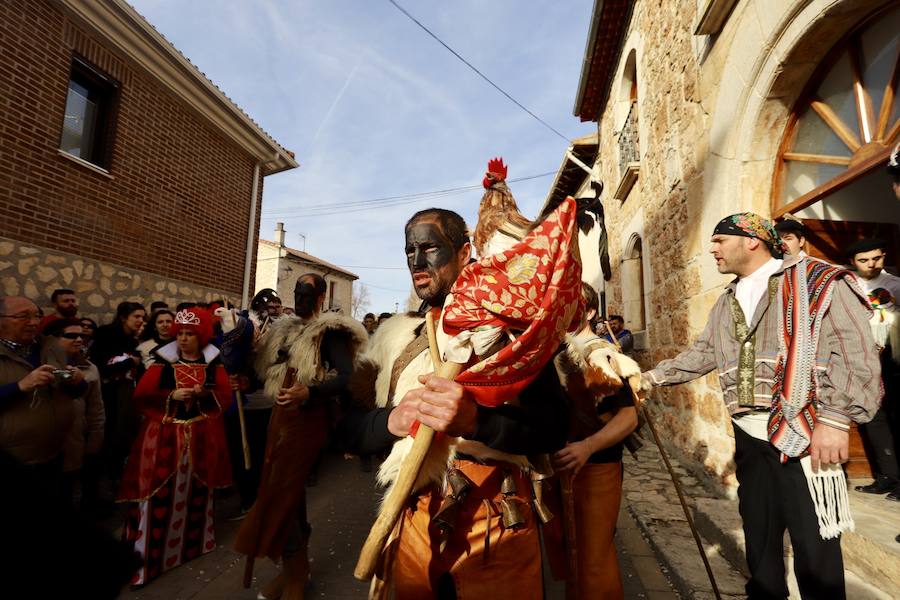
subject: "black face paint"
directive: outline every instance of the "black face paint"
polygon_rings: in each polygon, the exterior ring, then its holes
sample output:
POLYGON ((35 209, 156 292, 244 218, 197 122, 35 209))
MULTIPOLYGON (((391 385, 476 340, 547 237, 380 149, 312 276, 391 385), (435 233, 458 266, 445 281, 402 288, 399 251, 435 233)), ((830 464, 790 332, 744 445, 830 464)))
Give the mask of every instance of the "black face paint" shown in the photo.
POLYGON ((424 222, 422 223, 413 223, 406 231, 406 250, 408 266, 411 273, 426 272, 433 274, 451 261, 455 253, 449 241, 437 225, 433 223, 424 222))

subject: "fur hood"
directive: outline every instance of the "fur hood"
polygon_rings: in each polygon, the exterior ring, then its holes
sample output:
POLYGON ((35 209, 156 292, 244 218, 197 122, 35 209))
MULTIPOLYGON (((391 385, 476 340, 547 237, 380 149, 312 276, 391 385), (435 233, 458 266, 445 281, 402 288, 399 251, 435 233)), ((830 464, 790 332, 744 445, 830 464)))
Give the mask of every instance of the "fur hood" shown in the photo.
POLYGON ((353 359, 364 348, 368 338, 368 334, 362 325, 353 319, 334 313, 325 313, 310 321, 306 321, 296 316, 281 317, 272 323, 260 342, 256 350, 255 369, 260 378, 265 382, 265 394, 274 399, 281 386, 288 366, 297 370, 297 381, 308 385, 321 383, 327 379, 329 375, 320 361, 320 349, 322 338, 327 331, 338 331, 345 332, 349 339, 353 359))

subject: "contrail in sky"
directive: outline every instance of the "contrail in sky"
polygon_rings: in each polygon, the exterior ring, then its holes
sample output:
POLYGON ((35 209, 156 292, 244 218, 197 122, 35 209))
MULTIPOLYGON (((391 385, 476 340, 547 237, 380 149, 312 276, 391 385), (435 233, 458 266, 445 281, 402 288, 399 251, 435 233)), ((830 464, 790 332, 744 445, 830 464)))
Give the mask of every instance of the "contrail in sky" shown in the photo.
POLYGON ((311 148, 315 147, 319 136, 321 132, 330 119, 334 111, 355 75, 362 61, 362 56, 354 66, 344 83, 319 125, 313 137, 311 148))

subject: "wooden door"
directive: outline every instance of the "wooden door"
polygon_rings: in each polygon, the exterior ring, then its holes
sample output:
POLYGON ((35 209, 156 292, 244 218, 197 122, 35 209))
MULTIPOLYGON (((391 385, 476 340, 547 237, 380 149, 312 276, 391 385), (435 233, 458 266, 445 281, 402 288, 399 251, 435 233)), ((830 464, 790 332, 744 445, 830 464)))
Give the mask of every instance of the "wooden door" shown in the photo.
MULTIPOLYGON (((900 253, 900 227, 893 223, 874 223, 803 219, 803 223, 808 232, 806 252, 811 256, 836 264, 847 265, 848 259, 844 253, 845 248, 858 239, 875 237, 887 240, 889 247, 886 260, 887 265, 894 267, 895 273, 900 253)), ((848 478, 863 479, 872 477, 870 465, 867 459, 863 443, 856 425, 851 426, 850 438, 849 459, 847 466, 848 478)))

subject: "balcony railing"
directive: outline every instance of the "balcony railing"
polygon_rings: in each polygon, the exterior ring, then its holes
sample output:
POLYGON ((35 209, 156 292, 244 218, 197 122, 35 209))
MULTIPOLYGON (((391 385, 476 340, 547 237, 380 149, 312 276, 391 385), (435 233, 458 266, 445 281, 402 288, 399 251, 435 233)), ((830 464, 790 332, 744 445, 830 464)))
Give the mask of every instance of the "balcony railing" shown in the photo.
POLYGON ((618 135, 620 178, 614 197, 624 202, 638 178, 640 157, 637 112, 636 102, 632 102, 626 120, 618 135))
POLYGON ((619 133, 618 145, 619 147, 619 159, 620 173, 624 173, 627 166, 631 163, 640 162, 638 125, 637 116, 637 107, 635 102, 632 102, 629 112, 622 129, 619 133))

